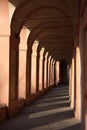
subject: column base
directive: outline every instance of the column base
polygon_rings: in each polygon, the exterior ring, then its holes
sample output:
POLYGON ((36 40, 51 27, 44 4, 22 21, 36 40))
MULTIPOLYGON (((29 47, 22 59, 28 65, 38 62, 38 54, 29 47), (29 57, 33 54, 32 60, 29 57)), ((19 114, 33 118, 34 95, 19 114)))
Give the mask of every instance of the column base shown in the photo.
POLYGON ((32 104, 32 102, 38 99, 42 96, 52 88, 52 86, 50 87, 45 88, 41 91, 37 91, 36 94, 34 94, 26 95, 25 104, 25 106, 32 104))
POLYGON ((31 94, 26 96, 25 102, 25 106, 32 104, 32 102, 38 99, 42 96, 47 92, 48 92, 50 88, 45 88, 41 91, 37 91, 36 94, 31 94))
POLYGON ((31 95, 27 95, 26 98, 25 102, 25 106, 28 105, 30 105, 35 99, 35 94, 29 94, 31 95))
POLYGON ((8 116, 10 117, 15 115, 20 112, 21 112, 21 110, 24 106, 24 99, 17 99, 19 100, 14 100, 10 101, 8 111, 8 116))
POLYGON ((1 121, 7 118, 7 107, 3 105, 0 105, 0 121, 1 121))
POLYGON ((48 88, 44 88, 42 91, 42 96, 47 92, 48 92, 49 89, 48 88))
POLYGON ((79 120, 80 121, 81 120, 80 115, 79 113, 75 112, 75 119, 79 120))
POLYGON ((35 97, 37 99, 39 99, 42 95, 42 91, 37 91, 35 97))

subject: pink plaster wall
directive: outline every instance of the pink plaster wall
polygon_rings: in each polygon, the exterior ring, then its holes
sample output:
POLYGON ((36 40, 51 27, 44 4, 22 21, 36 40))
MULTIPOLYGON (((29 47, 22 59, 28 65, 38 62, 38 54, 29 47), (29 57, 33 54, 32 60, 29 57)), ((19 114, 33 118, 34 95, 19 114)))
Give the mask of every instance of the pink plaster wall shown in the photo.
POLYGON ((6 103, 4 104, 8 105, 9 93, 9 21, 8 6, 8 0, 0 0, 0 103, 6 103))

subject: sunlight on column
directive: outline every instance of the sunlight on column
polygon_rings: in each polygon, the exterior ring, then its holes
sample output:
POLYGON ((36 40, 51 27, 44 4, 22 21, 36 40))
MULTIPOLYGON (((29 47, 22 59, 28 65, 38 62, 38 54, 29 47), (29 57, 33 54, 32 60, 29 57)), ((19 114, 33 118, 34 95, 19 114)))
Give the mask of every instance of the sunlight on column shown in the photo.
POLYGON ((47 78, 46 80, 47 76, 47 63, 48 51, 45 55, 45 62, 44 75, 44 88, 47 88, 47 82, 46 84, 47 78))
POLYGON ((75 91, 74 86, 74 58, 72 58, 72 62, 71 71, 72 76, 71 79, 72 77, 71 81, 72 79, 71 86, 71 90, 72 88, 71 93, 71 108, 74 108, 74 95, 75 91))
POLYGON ((37 42, 36 40, 33 44, 32 49, 32 53, 31 66, 31 93, 36 93, 36 62, 37 52, 37 48, 39 44, 38 40, 37 42))
POLYGON ((53 73, 53 57, 50 62, 50 85, 52 85, 52 81, 53 73))
POLYGON ((49 56, 48 61, 48 88, 50 85, 50 64, 51 56, 49 56))
POLYGON ((22 31, 21 29, 20 37, 19 52, 19 88, 18 86, 19 90, 18 92, 19 94, 18 93, 19 97, 26 98, 26 62, 27 48, 27 39, 30 33, 30 29, 29 31, 26 27, 23 27, 22 31))
POLYGON ((43 88, 42 81, 43 77, 42 79, 43 73, 42 75, 43 69, 43 54, 45 50, 45 48, 42 48, 40 52, 39 67, 39 90, 43 90, 42 86, 43 88))
POLYGON ((81 120, 81 65, 80 54, 80 50, 78 46, 76 49, 76 108, 75 117, 80 120, 81 120))
POLYGON ((0 0, 0 104, 6 104, 8 107, 9 103, 9 51, 10 47, 9 49, 10 34, 9 20, 8 1, 6 0, 0 0))
POLYGON ((59 70, 60 62, 58 60, 56 63, 56 84, 58 84, 59 80, 59 70))
POLYGON ((55 61, 53 60, 52 72, 52 83, 54 86, 54 77, 55 71, 54 73, 55 65, 55 61))
POLYGON ((72 80, 71 75, 72 77, 71 72, 71 66, 69 64, 69 94, 71 99, 71 78, 72 80))

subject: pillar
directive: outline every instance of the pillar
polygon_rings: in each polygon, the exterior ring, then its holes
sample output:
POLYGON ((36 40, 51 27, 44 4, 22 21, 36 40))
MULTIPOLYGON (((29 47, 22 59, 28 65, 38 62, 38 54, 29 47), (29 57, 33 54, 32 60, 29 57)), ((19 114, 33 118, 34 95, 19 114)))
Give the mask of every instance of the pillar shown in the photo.
POLYGON ((26 65, 26 93, 27 99, 31 93, 31 62, 32 54, 32 50, 29 46, 29 43, 27 46, 27 52, 26 65))
POLYGON ((53 59, 53 62, 52 67, 53 65, 52 70, 52 85, 56 84, 54 82, 55 77, 54 79, 54 77, 55 73, 54 75, 55 63, 55 61, 53 59))
POLYGON ((20 39, 19 35, 12 30, 11 30, 10 45, 10 60, 9 64, 10 62, 10 67, 8 68, 10 68, 9 83, 9 110, 8 108, 9 116, 11 116, 17 114, 19 111, 24 105, 24 101, 23 99, 19 99, 18 94, 18 79, 19 65, 19 47, 20 39))
POLYGON ((48 65, 49 55, 47 55, 47 62, 46 69, 47 67, 46 74, 46 83, 47 89, 49 85, 48 76, 49 75, 48 72, 49 72, 48 65))
POLYGON ((40 92, 39 89, 39 67, 40 63, 39 65, 40 57, 40 49, 38 45, 37 51, 36 64, 36 82, 37 80, 36 85, 36 92, 40 92), (39 48, 39 49, 38 50, 38 48, 39 48))
POLYGON ((75 115, 76 119, 82 120, 81 119, 81 69, 80 56, 80 52, 79 47, 76 47, 76 97, 75 110, 75 115))
POLYGON ((19 91, 19 96, 18 94, 19 98, 23 98, 26 99, 26 64, 27 50, 27 33, 28 33, 26 28, 23 28, 21 31, 20 38, 19 53, 19 85, 18 89, 19 87, 18 93, 19 91))
POLYGON ((48 87, 50 87, 50 72, 51 70, 50 71, 51 65, 50 67, 51 64, 50 59, 51 61, 51 56, 49 56, 48 61, 48 87))
POLYGON ((52 69, 53 65, 52 67, 53 58, 51 58, 50 63, 50 87, 52 84, 52 69))
POLYGON ((18 76, 19 66, 18 68, 19 64, 19 48, 20 38, 18 35, 16 38, 16 34, 13 30, 11 35, 10 42, 10 100, 14 100, 18 99, 18 76))
POLYGON ((72 72, 71 65, 69 65, 69 92, 70 100, 71 100, 72 88, 71 90, 72 86, 72 72))
POLYGON ((59 63, 60 65, 59 61, 56 61, 56 86, 59 82, 59 63))
POLYGON ((43 90, 47 90, 44 88, 44 77, 45 73, 44 75, 45 69, 45 53, 44 51, 43 57, 42 70, 42 86, 43 90))
POLYGON ((74 109, 75 97, 75 92, 74 79, 74 58, 72 58, 71 73, 72 77, 71 75, 71 90, 72 88, 71 93, 71 108, 74 109))
POLYGON ((53 84, 53 79, 54 75, 53 66, 53 58, 51 59, 50 72, 50 82, 52 86, 53 84))
POLYGON ((44 70, 44 88, 47 88, 47 61, 48 51, 45 56, 45 60, 44 67, 45 65, 44 70))
POLYGON ((43 47, 40 52, 39 67, 39 90, 43 90, 44 89, 43 86, 43 54, 45 49, 43 47))
POLYGON ((39 43, 36 41, 33 43, 32 49, 32 53, 31 62, 31 93, 36 93, 36 83, 37 85, 36 80, 36 62, 37 52, 37 48, 39 43))

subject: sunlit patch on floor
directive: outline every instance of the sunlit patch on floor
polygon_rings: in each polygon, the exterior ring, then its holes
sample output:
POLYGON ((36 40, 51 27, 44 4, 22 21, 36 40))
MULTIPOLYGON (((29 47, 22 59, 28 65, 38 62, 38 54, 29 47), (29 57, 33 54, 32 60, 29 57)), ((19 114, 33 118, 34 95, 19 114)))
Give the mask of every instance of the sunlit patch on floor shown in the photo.
POLYGON ((62 112, 66 112, 73 109, 70 109, 70 107, 68 107, 66 108, 54 109, 40 112, 34 113, 29 115, 29 119, 35 118, 38 117, 48 116, 49 115, 54 114, 58 113, 57 114, 62 112))

